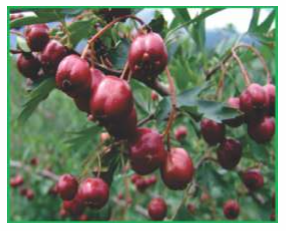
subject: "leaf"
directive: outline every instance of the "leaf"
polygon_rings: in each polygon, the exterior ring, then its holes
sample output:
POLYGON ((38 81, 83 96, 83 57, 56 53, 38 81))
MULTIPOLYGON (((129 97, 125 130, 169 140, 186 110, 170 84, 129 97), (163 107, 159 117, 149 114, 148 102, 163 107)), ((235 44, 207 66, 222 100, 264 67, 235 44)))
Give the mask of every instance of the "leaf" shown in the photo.
POLYGON ((176 19, 177 18, 179 21, 183 22, 190 21, 191 19, 191 17, 190 16, 187 8, 176 8, 172 9, 172 10, 174 14, 176 19))
POLYGON ((80 42, 83 39, 89 38, 91 34, 95 31, 94 26, 94 21, 92 20, 83 20, 81 21, 77 21, 68 26, 68 30, 70 33, 70 40, 72 47, 75 47, 79 41, 80 42))
POLYGON ((65 14, 61 14, 55 10, 39 10, 33 15, 13 20, 10 24, 10 28, 14 28, 21 27, 27 25, 52 22, 63 20, 65 18, 65 14))
POLYGON ((153 20, 152 18, 152 21, 148 24, 151 28, 153 32, 160 33, 163 31, 165 23, 165 20, 162 14, 158 14, 153 20))
POLYGON ((130 45, 130 43, 127 39, 123 39, 119 41, 114 48, 110 49, 110 55, 111 61, 116 69, 123 69, 124 66, 127 59, 129 49, 130 45))
MULTIPOLYGON (((168 38, 174 33, 178 30, 188 25, 199 22, 206 19, 208 17, 225 9, 226 8, 217 8, 215 9, 210 9, 205 11, 193 19, 179 25, 173 29, 168 32, 167 37, 168 38)), ((168 39, 167 40, 168 42, 168 39)))
POLYGON ((256 27, 257 29, 260 12, 260 9, 259 8, 255 8, 254 10, 253 8, 253 12, 252 16, 248 30, 250 32, 251 32, 255 31, 256 27))
POLYGON ((267 33, 269 30, 272 24, 273 23, 276 16, 276 12, 277 11, 273 10, 271 12, 265 20, 258 26, 257 31, 258 32, 264 34, 262 33, 267 33))
POLYGON ((21 50, 25 52, 29 52, 31 51, 28 45, 27 44, 26 39, 25 39, 21 36, 17 36, 17 45, 20 49, 21 50))
POLYGON ((20 114, 18 118, 18 120, 19 124, 23 125, 42 101, 46 99, 50 93, 55 87, 55 82, 54 78, 46 78, 30 93, 29 93, 27 102, 23 105, 23 109, 20 114))

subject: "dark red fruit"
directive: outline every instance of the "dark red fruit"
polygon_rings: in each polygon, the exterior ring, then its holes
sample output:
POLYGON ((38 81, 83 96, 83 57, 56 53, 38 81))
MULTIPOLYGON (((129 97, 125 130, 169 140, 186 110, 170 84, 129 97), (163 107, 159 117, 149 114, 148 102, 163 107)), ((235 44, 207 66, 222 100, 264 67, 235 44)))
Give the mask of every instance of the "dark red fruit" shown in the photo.
MULTIPOLYGON (((225 120, 224 119, 224 123, 231 127, 237 127, 243 124, 244 122, 244 115, 241 115, 234 118, 225 120)), ((232 108, 239 110, 240 108, 240 99, 237 97, 230 97, 227 102, 227 105, 232 108)))
POLYGON ((91 73, 88 62, 85 60, 76 55, 69 55, 62 60, 59 65, 58 68, 56 76, 56 81, 57 87, 63 91, 67 94, 72 97, 77 97, 90 91, 91 83, 92 80, 91 73))
POLYGON ((117 139, 126 139, 131 138, 135 136, 137 131, 137 114, 134 106, 132 110, 130 113, 130 114, 125 117, 120 119, 114 120, 111 122, 103 123, 109 134, 117 139))
POLYGON ((136 186, 138 191, 143 192, 146 190, 149 185, 148 184, 144 178, 140 178, 142 179, 138 179, 136 182, 136 186))
POLYGON ((275 100, 276 90, 274 85, 272 84, 268 84, 263 87, 265 91, 268 96, 269 100, 269 114, 270 116, 274 116, 275 114, 275 100))
POLYGON ((275 221, 276 220, 275 211, 272 211, 271 216, 270 214, 270 219, 271 221, 275 221))
POLYGON ((25 188, 21 188, 20 193, 21 196, 25 196, 26 198, 27 189, 25 188))
POLYGON ((185 189, 192 179, 192 178, 194 174, 194 168, 192 160, 186 150, 182 148, 172 148, 165 161, 162 167, 161 168, 161 174, 163 181, 166 185, 169 188, 175 190, 180 190, 185 189))
POLYGON ((131 182, 134 184, 136 184, 137 180, 141 179, 143 177, 137 174, 133 174, 131 177, 131 182))
POLYGON ((27 188, 26 193, 25 195, 28 200, 33 200, 34 196, 34 193, 32 189, 28 189, 27 188))
POLYGON ((158 94, 156 92, 152 91, 151 94, 151 98, 153 101, 157 101, 159 98, 158 94))
POLYGON ((145 179, 146 182, 148 186, 150 186, 156 183, 157 181, 157 179, 155 175, 150 176, 149 178, 145 179))
POLYGON ((131 141, 129 146, 130 152, 129 152, 132 169, 137 173, 143 175, 152 173, 154 171, 162 165, 166 157, 166 153, 163 142, 162 136, 155 130, 147 128, 138 128, 137 133, 133 140, 131 141))
POLYGON ((248 170, 242 174, 242 178, 243 182, 248 189, 252 191, 257 190, 263 187, 264 181, 263 177, 259 170, 255 169, 251 169, 249 170, 248 170))
POLYGON ((42 51, 45 47, 49 41, 49 29, 47 25, 45 24, 36 24, 32 25, 26 26, 25 35, 27 42, 28 45, 32 51, 42 51))
POLYGON ((32 159, 31 157, 30 164, 33 166, 37 166, 39 163, 39 159, 37 157, 33 157, 32 159))
POLYGON ((269 103, 269 99, 264 89, 261 85, 254 83, 250 85, 249 85, 246 90, 244 90, 240 97, 240 110, 245 113, 249 120, 258 119, 255 117, 260 117, 261 115, 267 111, 269 103))
POLYGON ((17 187, 23 184, 24 180, 22 176, 19 174, 14 177, 10 179, 10 186, 13 187, 17 187))
POLYGON ((153 198, 150 202, 148 206, 148 213, 151 219, 155 221, 159 221, 164 220, 167 214, 167 205, 163 199, 161 198, 153 198))
POLYGON ((258 143, 266 143, 270 141, 275 133, 275 121, 273 117, 269 117, 265 116, 261 121, 254 121, 248 124, 248 133, 251 138, 258 143))
POLYGON ((114 76, 105 76, 97 85, 96 90, 93 90, 90 102, 90 109, 92 116, 96 119, 107 121, 112 121, 123 118, 129 115, 132 110, 133 106, 133 98, 132 94, 131 89, 127 82, 114 76))
POLYGON ((78 219, 80 221, 87 221, 88 220, 88 216, 85 214, 83 214, 79 216, 78 219))
POLYGON ((66 200, 71 200, 76 196, 78 188, 78 183, 77 179, 73 176, 69 174, 63 174, 65 175, 61 175, 57 184, 57 191, 62 199, 68 201, 66 200))
POLYGON ((230 170, 234 168, 239 162, 241 158, 242 154, 242 147, 241 143, 237 140, 231 139, 225 139, 220 145, 217 151, 217 155, 219 164, 224 168, 230 170))
POLYGON ((76 196, 73 200, 67 201, 63 201, 63 208, 69 215, 74 216, 80 216, 84 211, 85 207, 82 201, 76 196))
POLYGON ((52 74, 56 73, 58 66, 62 59, 68 55, 68 51, 66 47, 62 45, 59 41, 55 40, 51 40, 46 46, 43 51, 41 55, 41 62, 45 73, 52 74))
POLYGON ((20 54, 17 60, 17 67, 20 73, 25 77, 29 78, 34 79, 38 77, 38 73, 41 68, 41 64, 40 62, 33 54, 29 53, 23 53, 21 54, 20 54))
POLYGON ((223 141, 223 140, 225 136, 225 127, 222 123, 218 123, 212 120, 208 119, 203 119, 201 122, 201 132, 204 139, 209 145, 215 145, 223 141))
POLYGON ((145 79, 153 78, 160 74, 164 70, 166 66, 168 61, 168 57, 167 50, 165 46, 164 41, 159 34, 151 32, 147 34, 139 34, 134 40, 131 45, 129 52, 128 61, 133 74, 135 77, 145 79))
POLYGON ((196 209, 196 206, 193 204, 191 203, 187 205, 187 208, 190 214, 194 214, 196 209))
POLYGON ((80 185, 78 193, 79 198, 83 201, 84 204, 92 207, 93 208, 99 209, 103 207, 107 202, 109 197, 109 187, 102 179, 98 178, 86 178, 80 185))
POLYGON ((233 220, 237 218, 240 212, 240 207, 237 201, 233 200, 228 200, 224 205, 223 210, 225 217, 230 220, 233 220))
POLYGON ((186 127, 184 126, 179 126, 175 131, 175 138, 179 141, 181 141, 185 139, 188 133, 188 131, 186 127))

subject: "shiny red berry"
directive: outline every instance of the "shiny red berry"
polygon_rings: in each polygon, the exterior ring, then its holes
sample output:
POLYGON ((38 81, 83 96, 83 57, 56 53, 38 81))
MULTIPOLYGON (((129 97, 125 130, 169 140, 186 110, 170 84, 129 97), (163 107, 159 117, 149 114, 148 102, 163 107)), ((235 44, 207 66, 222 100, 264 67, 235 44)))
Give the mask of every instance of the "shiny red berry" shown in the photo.
POLYGON ((157 101, 159 98, 158 94, 156 92, 152 91, 151 94, 151 98, 153 101, 157 101))
POLYGON ((261 174, 259 170, 255 169, 250 169, 248 170, 242 174, 242 178, 243 182, 248 189, 252 191, 257 190, 263 187, 264 181, 263 175, 261 174))
POLYGON ((224 205, 223 210, 225 217, 230 220, 234 220, 237 219, 238 216, 240 212, 240 207, 237 201, 233 200, 228 200, 224 205))
POLYGON ((70 55, 66 57, 65 57, 60 63, 57 70, 56 79, 56 83, 58 88, 63 91, 67 94, 72 97, 77 97, 82 94, 84 94, 90 91, 91 83, 92 80, 91 73, 88 62, 85 60, 76 55, 70 55))
POLYGON ((166 152, 164 147, 162 135, 161 135, 155 130, 147 128, 138 128, 136 136, 130 142, 129 150, 129 155, 131 163, 132 169, 137 173, 143 175, 151 173, 161 166, 164 161, 166 156, 166 152))
POLYGON ((201 122, 201 132, 204 139, 209 145, 215 145, 219 143, 224 139, 225 135, 225 127, 222 123, 218 123, 212 120, 208 119, 203 119, 201 122))
POLYGON ((148 213, 151 219, 155 221, 159 221, 164 220, 167 214, 167 205, 163 198, 153 198, 150 202, 148 206, 148 213))
POLYGON ((96 119, 107 121, 112 121, 123 118, 129 115, 132 110, 133 106, 133 98, 131 89, 128 83, 124 80, 118 78, 114 76, 104 76, 98 84, 95 91, 93 88, 90 103, 90 111, 93 117, 96 119))
POLYGON ((85 207, 83 203, 79 198, 77 195, 73 200, 67 201, 63 201, 63 205, 62 206, 65 211, 70 215, 74 217, 83 214, 85 207))
POLYGON ((25 195, 28 200, 33 200, 35 195, 34 196, 34 191, 32 189, 28 189, 27 188, 26 193, 25 195))
POLYGON ((78 193, 79 198, 84 202, 84 204, 89 206, 93 208, 99 209, 103 207, 107 202, 109 197, 109 186, 100 178, 86 178, 80 185, 78 193))
POLYGON ((36 24, 32 25, 26 26, 25 35, 27 42, 28 45, 32 51, 42 51, 45 47, 49 41, 49 29, 47 25, 45 24, 36 24))
POLYGON ((261 121, 254 121, 248 124, 248 133, 251 138, 258 143, 262 144, 271 141, 272 138, 275 133, 275 121, 273 117, 269 117, 265 116, 261 121))
POLYGON ((40 62, 33 54, 29 53, 23 53, 21 54, 20 54, 17 60, 17 67, 19 71, 24 77, 28 78, 35 79, 38 77, 38 73, 41 68, 41 64, 40 62))
POLYGON ((147 34, 139 34, 134 40, 131 45, 129 52, 128 61, 133 74, 135 77, 145 79, 153 78, 160 74, 164 70, 166 66, 168 61, 168 57, 167 50, 165 46, 164 41, 160 35, 156 33, 151 32, 147 34))
POLYGON ((270 116, 274 116, 275 114, 275 98, 276 92, 275 85, 271 84, 267 84, 263 87, 265 91, 268 96, 269 100, 269 114, 270 116))
POLYGON ((78 182, 76 178, 70 174, 63 174, 65 175, 61 175, 57 184, 57 191, 62 199, 65 200, 71 200, 76 196, 78 188, 78 182))
POLYGON ((16 176, 11 178, 10 181, 10 186, 13 187, 17 187, 23 184, 24 183, 24 179, 23 179, 22 175, 18 174, 16 176))
POLYGON ((194 214, 196 209, 196 206, 194 204, 190 203, 187 205, 187 208, 190 214, 194 214))
POLYGON ((220 145, 217 151, 218 163, 224 168, 228 170, 230 170, 234 168, 239 162, 241 158, 242 154, 242 147, 241 143, 237 140, 233 139, 225 139, 220 145))
POLYGON ((172 148, 165 161, 162 167, 161 168, 161 174, 163 181, 166 185, 169 188, 175 190, 180 190, 185 189, 192 179, 194 174, 194 168, 192 160, 186 150, 182 148, 172 148))
POLYGON ((180 126, 178 127, 177 127, 174 134, 176 139, 179 141, 181 141, 185 139, 188 133, 188 131, 186 127, 187 126, 180 126))
POLYGON ((68 55, 68 51, 67 48, 58 41, 56 40, 51 40, 46 46, 43 51, 41 55, 41 62, 45 73, 52 74, 56 73, 58 66, 62 59, 68 55))

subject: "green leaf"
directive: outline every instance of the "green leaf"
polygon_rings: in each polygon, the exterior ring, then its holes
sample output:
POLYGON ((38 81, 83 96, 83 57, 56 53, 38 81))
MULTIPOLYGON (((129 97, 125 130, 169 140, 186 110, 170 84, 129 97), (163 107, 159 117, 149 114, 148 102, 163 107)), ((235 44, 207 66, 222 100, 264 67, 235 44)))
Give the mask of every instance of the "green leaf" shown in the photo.
POLYGON ((124 66, 127 59, 129 49, 130 45, 130 41, 126 39, 123 39, 119 41, 114 48, 110 49, 110 55, 111 61, 116 69, 123 69, 124 66))
POLYGON ((260 12, 260 9, 259 8, 255 8, 254 10, 253 8, 253 12, 252 16, 248 30, 250 32, 251 32, 255 31, 256 27, 257 29, 260 12))
POLYGON ((273 23, 276 16, 276 12, 277 11, 273 10, 271 12, 265 20, 258 26, 257 31, 258 32, 264 34, 262 33, 267 33, 269 30, 272 24, 273 23))
POLYGON ((54 78, 45 78, 33 91, 29 93, 27 101, 23 106, 23 109, 20 114, 18 118, 18 120, 19 124, 23 125, 32 114, 41 102, 47 98, 52 90, 55 88, 55 82, 54 78))
POLYGON ((27 44, 26 39, 25 39, 21 36, 17 36, 17 45, 20 49, 21 50, 25 52, 29 52, 31 51, 28 45, 27 44))
POLYGON ((44 23, 53 22, 62 20, 66 17, 65 16, 64 14, 61 14, 55 10, 38 10, 34 15, 28 16, 14 20, 10 23, 10 28, 16 28, 21 27, 26 25, 44 23))
POLYGON ((152 31, 156 32, 157 33, 161 33, 163 31, 165 23, 165 20, 162 14, 161 13, 159 14, 153 19, 152 20, 148 25, 149 25, 150 28, 151 26, 152 31))
POLYGON ((176 19, 177 18, 180 22, 184 22, 192 20, 191 19, 191 17, 190 16, 187 8, 175 8, 173 9, 172 10, 174 14, 176 19))
POLYGON ((68 30, 70 33, 70 40, 72 47, 75 47, 79 41, 80 42, 83 39, 89 38, 91 34, 92 34, 95 32, 94 25, 95 22, 92 20, 85 20, 81 21, 77 21, 68 26, 68 30))

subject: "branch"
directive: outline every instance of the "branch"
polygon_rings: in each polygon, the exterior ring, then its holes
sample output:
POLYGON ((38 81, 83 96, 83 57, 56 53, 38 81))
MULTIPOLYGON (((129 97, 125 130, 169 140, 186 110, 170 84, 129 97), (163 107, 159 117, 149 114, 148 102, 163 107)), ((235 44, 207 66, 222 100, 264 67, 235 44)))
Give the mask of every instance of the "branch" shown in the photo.
MULTIPOLYGON (((40 170, 36 171, 37 174, 45 178, 47 178, 57 182, 59 178, 60 177, 51 171, 47 170, 43 170, 39 171, 40 170)), ((10 160, 10 167, 15 168, 21 169, 27 172, 31 172, 34 170, 29 166, 25 165, 21 162, 20 161, 10 160)))
POLYGON ((148 116, 137 123, 137 127, 139 127, 143 125, 151 120, 153 120, 155 117, 155 115, 156 114, 152 113, 149 115, 148 116))

